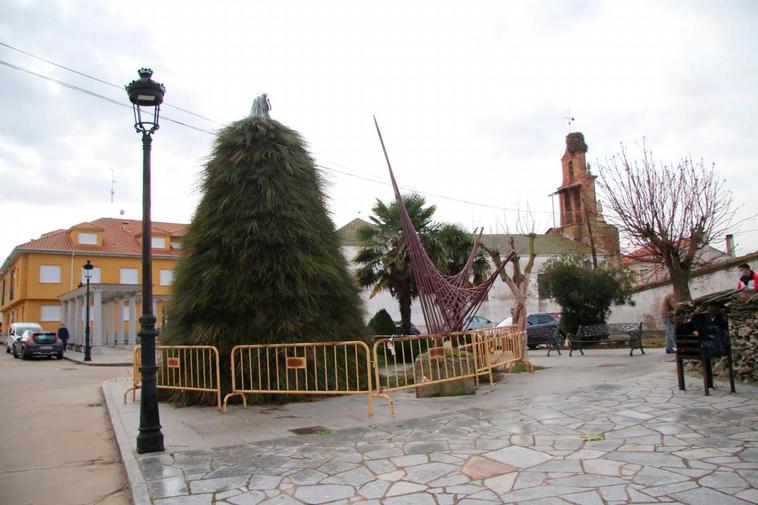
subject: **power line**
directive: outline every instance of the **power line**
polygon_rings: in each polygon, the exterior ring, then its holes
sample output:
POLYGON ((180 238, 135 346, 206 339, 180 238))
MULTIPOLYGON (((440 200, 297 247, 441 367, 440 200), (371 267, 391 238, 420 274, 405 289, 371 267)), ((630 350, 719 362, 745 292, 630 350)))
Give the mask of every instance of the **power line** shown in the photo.
MULTIPOLYGON (((132 105, 119 101, 98 93, 40 73, 16 65, 0 59, 0 64, 21 72, 52 82, 69 89, 74 90, 125 108, 132 108, 132 105)), ((399 186, 402 189, 424 195, 474 206, 512 212, 521 212, 521 209, 504 207, 480 203, 439 194, 424 192, 410 186, 399 186)), ((315 166, 328 171, 382 185, 391 186, 391 184, 385 180, 374 177, 363 176, 349 171, 349 167, 334 162, 330 163, 340 166, 348 170, 341 170, 321 164, 315 166)), ((114 84, 67 67, 38 56, 31 54, 0 41, 1 45, 66 70, 121 90, 120 86, 114 84)), ((168 117, 164 115, 162 119, 194 130, 216 136, 215 132, 191 125, 168 117)), ((173 108, 215 123, 221 124, 193 112, 173 106, 173 108)), ((553 214, 548 211, 528 211, 532 213, 553 214)))
MULTIPOLYGON (((460 203, 481 207, 512 212, 524 212, 546 214, 552 214, 552 211, 534 211, 532 210, 526 211, 522 209, 504 207, 486 204, 471 201, 428 192, 423 192, 415 188, 409 186, 399 185, 399 188, 426 196, 430 196, 460 203)), ((384 180, 359 175, 320 164, 317 164, 318 167, 333 172, 352 177, 387 186, 392 184, 384 180)))
MULTIPOLYGON (((18 66, 0 59, 0 64, 45 80, 53 82, 62 86, 109 102, 115 105, 131 109, 132 105, 111 98, 106 96, 54 78, 18 66)), ((201 128, 164 116, 162 116, 162 119, 188 128, 213 135, 215 135, 215 132, 201 128)))
MULTIPOLYGON (((4 42, 0 41, 0 45, 54 66, 106 85, 122 90, 123 90, 123 86, 118 85, 93 76, 58 63, 15 47, 4 42)), ((202 115, 195 113, 183 108, 166 103, 166 106, 205 120, 223 127, 223 124, 202 115)))

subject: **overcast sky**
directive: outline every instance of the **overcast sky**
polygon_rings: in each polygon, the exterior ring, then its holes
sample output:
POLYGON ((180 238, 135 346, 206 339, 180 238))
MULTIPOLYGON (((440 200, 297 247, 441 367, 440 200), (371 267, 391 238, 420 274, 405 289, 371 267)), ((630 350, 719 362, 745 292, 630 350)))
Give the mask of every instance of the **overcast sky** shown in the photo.
MULTIPOLYGON (((660 161, 675 162, 684 155, 714 163, 732 191, 743 218, 758 212, 758 2, 754 1, 423 1, 108 1, 0 0, 0 79, 2 111, 0 118, 0 256, 6 257, 15 246, 53 230, 102 217, 141 219, 141 146, 123 85, 137 78, 137 68, 149 65, 167 89, 161 126, 153 142, 153 220, 189 223, 200 197, 196 184, 218 127, 248 115, 254 97, 266 91, 273 105, 272 117, 301 133, 324 174, 333 220, 338 228, 356 217, 368 218, 375 199, 392 199, 387 170, 371 117, 378 118, 398 181, 405 188, 422 192, 437 208, 437 219, 498 233, 515 227, 516 209, 532 209, 537 233, 554 225, 550 195, 559 186, 566 133, 583 131, 591 164, 601 163, 626 144, 635 155, 643 138, 660 161), (84 77, 40 58, 95 78, 84 77), (576 118, 569 131, 566 115, 576 118)), ((758 250, 758 221, 734 227, 738 255, 758 250)))

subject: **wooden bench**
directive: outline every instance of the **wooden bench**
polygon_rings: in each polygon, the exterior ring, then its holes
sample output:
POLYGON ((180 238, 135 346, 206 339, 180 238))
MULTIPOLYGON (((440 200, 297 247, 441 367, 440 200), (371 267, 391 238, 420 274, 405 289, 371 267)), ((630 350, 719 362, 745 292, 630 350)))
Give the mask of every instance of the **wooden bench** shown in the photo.
POLYGON ((689 322, 676 325, 676 358, 678 385, 680 390, 685 390, 683 360, 697 360, 701 362, 703 370, 704 394, 709 396, 709 389, 714 387, 711 359, 717 357, 726 357, 730 380, 731 392, 735 392, 735 379, 731 351, 731 344, 728 329, 728 320, 724 314, 696 314, 689 322))
POLYGON ((574 350, 578 350, 583 356, 583 346, 604 343, 616 342, 620 340, 628 340, 630 347, 630 356, 632 356, 635 349, 639 349, 643 355, 645 352, 642 343, 642 323, 604 323, 606 324, 584 325, 580 326, 575 335, 569 335, 570 350, 569 355, 571 356, 574 350), (616 338, 608 340, 612 336, 616 338))

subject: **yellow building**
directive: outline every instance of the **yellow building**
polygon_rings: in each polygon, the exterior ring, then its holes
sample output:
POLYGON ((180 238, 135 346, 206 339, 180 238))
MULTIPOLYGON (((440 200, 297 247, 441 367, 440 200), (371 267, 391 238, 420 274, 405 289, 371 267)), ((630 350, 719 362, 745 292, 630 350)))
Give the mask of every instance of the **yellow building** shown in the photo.
MULTIPOLYGON (((16 247, 0 269, 0 307, 4 332, 14 322, 38 322, 46 330, 56 329, 63 321, 71 334, 70 344, 79 345, 83 342, 86 289, 82 267, 88 259, 95 266, 90 281, 90 321, 93 348, 99 345, 132 344, 136 341, 141 293, 141 273, 142 221, 108 218, 101 218, 91 222, 80 223, 66 230, 62 229, 47 233, 36 239, 16 247)), ((170 297, 175 265, 182 248, 182 238, 186 225, 154 221, 152 231, 154 309, 159 329, 165 322, 165 303, 170 297)))

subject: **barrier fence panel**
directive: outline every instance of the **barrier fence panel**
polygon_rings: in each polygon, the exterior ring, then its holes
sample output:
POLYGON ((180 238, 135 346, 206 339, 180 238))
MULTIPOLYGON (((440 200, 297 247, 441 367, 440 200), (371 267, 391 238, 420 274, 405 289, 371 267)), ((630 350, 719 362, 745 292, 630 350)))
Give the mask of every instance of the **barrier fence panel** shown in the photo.
POLYGON ((444 334, 390 337, 386 337, 376 340, 373 347, 374 367, 376 390, 375 396, 381 396, 387 399, 390 405, 390 412, 394 416, 394 400, 386 393, 407 389, 426 387, 431 385, 471 378, 477 380, 479 359, 476 346, 477 336, 476 332, 464 332, 444 334))
POLYGON ((224 397, 224 412, 226 412, 229 398, 241 396, 244 408, 247 406, 246 394, 348 395, 353 394, 365 394, 367 398, 369 415, 373 415, 372 383, 370 353, 369 347, 362 341, 343 341, 311 343, 243 345, 232 348, 231 370, 232 392, 224 397))
POLYGON ((510 369, 514 365, 518 363, 522 363, 530 373, 534 371, 533 365, 524 355, 524 338, 526 338, 525 332, 515 325, 483 329, 478 332, 481 340, 478 344, 479 351, 483 358, 480 363, 481 367, 480 371, 487 369, 506 367, 510 369))
MULTIPOLYGON (((157 345, 156 350, 156 389, 215 393, 217 409, 221 410, 221 394, 219 360, 218 350, 212 346, 167 346, 157 345)), ((140 388, 141 376, 139 369, 141 362, 141 346, 134 346, 133 387, 125 393, 124 399, 126 403, 126 396, 130 390, 134 400, 136 396, 136 389, 140 388)))

